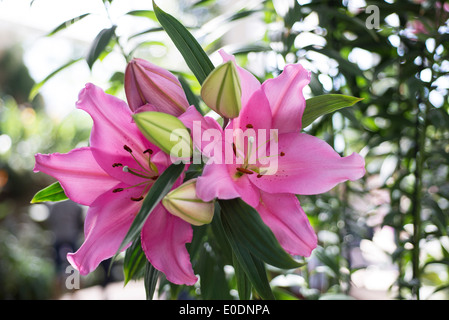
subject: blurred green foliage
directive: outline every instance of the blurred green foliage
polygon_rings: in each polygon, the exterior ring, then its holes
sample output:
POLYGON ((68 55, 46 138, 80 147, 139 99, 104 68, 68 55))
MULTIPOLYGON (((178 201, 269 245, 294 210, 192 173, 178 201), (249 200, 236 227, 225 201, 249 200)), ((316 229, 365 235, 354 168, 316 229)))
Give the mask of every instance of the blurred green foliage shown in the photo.
MULTIPOLYGON (((279 299, 312 299, 349 298, 354 295, 354 282, 361 272, 376 269, 394 271, 389 296, 397 299, 448 298, 449 290, 449 76, 449 25, 449 4, 445 1, 428 0, 366 1, 366 7, 352 8, 350 1, 316 0, 271 0, 240 2, 237 10, 224 0, 178 0, 181 20, 211 56, 222 47, 261 80, 279 75, 285 64, 299 62, 312 72, 312 80, 306 92, 308 96, 337 93, 365 98, 354 106, 317 119, 306 131, 324 139, 343 155, 359 151, 366 159, 367 174, 362 181, 346 183, 323 195, 298 197, 318 234, 319 245, 310 258, 304 259, 308 266, 286 273, 273 268, 268 269, 274 294, 279 299), (261 38, 244 43, 232 40, 256 25, 261 38), (383 254, 376 261, 364 259, 364 249, 369 244, 383 254), (378 7, 379 25, 367 27, 373 13, 364 11, 370 4, 378 7), (385 231, 391 240, 386 247, 376 240, 380 231, 385 231)), ((33 254, 39 256, 16 231, 9 229, 8 224, 14 215, 16 221, 34 193, 49 183, 44 176, 32 174, 33 153, 64 152, 87 141, 90 122, 76 113, 56 124, 42 110, 31 105, 16 104, 12 91, 0 97, 0 138, 11 146, 0 150, 0 257, 0 279, 10 272, 11 266, 3 261, 22 265, 18 269, 25 275, 11 278, 3 297, 20 298, 45 284, 26 280, 30 290, 18 291, 22 280, 34 278, 30 263, 35 263, 41 271, 40 282, 49 277, 45 259, 31 262, 33 254)), ((216 290, 202 291, 200 286, 180 287, 161 280, 158 293, 163 297, 216 299, 236 297, 234 270, 227 267, 226 248, 221 248, 215 238, 220 237, 212 225, 194 228, 194 241, 190 246, 194 268, 204 283, 214 281, 216 290)), ((148 28, 131 35, 122 35, 119 22, 109 33, 108 41, 99 52, 94 39, 89 51, 99 53, 89 60, 90 66, 112 52, 117 52, 127 59, 136 55, 158 64, 175 49, 167 38, 157 36, 163 33, 151 10, 129 12, 134 19, 147 19, 148 28)), ((200 86, 185 67, 172 71, 179 75, 198 97, 200 86)), ((123 70, 116 70, 110 80, 109 94, 119 93, 123 84, 123 70)), ((28 80, 23 80, 25 92, 31 90, 28 80)), ((114 5, 114 1, 104 1, 106 9, 114 5)), ((8 83, 22 83, 12 79, 8 83)))

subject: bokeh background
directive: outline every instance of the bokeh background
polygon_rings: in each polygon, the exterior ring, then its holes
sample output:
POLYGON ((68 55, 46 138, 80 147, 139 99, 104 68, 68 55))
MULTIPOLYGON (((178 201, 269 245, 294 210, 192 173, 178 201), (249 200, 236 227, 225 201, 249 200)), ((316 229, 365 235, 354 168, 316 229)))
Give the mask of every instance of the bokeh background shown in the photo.
MULTIPOLYGON (((269 268, 271 284, 278 299, 449 299, 449 54, 449 2, 440 0, 341 0, 166 0, 157 2, 160 7, 180 20, 196 37, 216 65, 221 61, 217 53, 221 48, 236 55, 238 63, 253 72, 261 81, 278 75, 286 64, 299 62, 312 72, 312 81, 305 89, 306 98, 334 92, 365 98, 354 106, 317 119, 306 131, 327 141, 343 156, 357 151, 365 157, 367 173, 362 180, 342 184, 324 195, 300 197, 300 201, 318 235, 319 246, 301 269, 285 272, 269 268)), ((88 277, 82 277, 79 290, 68 289, 65 253, 78 248, 83 239, 82 222, 86 209, 69 201, 60 203, 30 204, 33 194, 54 181, 46 175, 33 173, 34 153, 66 152, 74 148, 87 145, 92 122, 85 113, 75 108, 78 93, 88 81, 123 99, 123 79, 126 62, 130 57, 144 58, 170 70, 187 82, 194 93, 199 94, 199 86, 170 40, 160 27, 152 11, 151 1, 135 0, 1 0, 0 5, 0 299, 137 299, 145 297, 143 285, 137 281, 124 286, 120 261, 116 262, 108 274, 109 265, 107 261, 88 277), (86 59, 98 34, 114 25, 118 26, 100 52, 89 64, 86 59)), ((159 298, 200 298, 198 288, 177 288, 160 282, 159 298)), ((226 298, 236 297, 232 267, 215 263, 225 280, 226 298)), ((206 242, 203 254, 214 261, 210 247, 206 242)), ((218 298, 215 292, 202 293, 201 298, 218 298)))

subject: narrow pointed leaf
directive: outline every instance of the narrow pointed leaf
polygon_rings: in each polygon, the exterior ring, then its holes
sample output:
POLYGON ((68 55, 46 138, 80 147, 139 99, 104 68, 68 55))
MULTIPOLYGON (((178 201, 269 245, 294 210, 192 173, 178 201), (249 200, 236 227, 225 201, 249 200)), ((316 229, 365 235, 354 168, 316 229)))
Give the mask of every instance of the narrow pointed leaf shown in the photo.
MULTIPOLYGON (((245 273, 248 279, 261 298, 267 300, 274 300, 275 298, 272 292, 267 276, 266 268, 264 262, 252 254, 249 250, 244 247, 237 244, 231 241, 231 245, 233 249, 236 259, 245 273)), ((241 293, 239 292, 239 298, 241 295, 246 296, 248 288, 239 288, 239 290, 245 290, 241 293)), ((245 282, 245 286, 249 285, 245 282)))
POLYGON ((139 17, 143 17, 148 18, 156 22, 157 22, 157 19, 155 14, 154 11, 150 10, 134 10, 126 13, 128 15, 139 17))
POLYGON ((306 100, 306 107, 302 119, 302 127, 303 129, 310 125, 316 119, 321 116, 335 111, 344 108, 352 106, 363 99, 339 94, 330 94, 326 95, 322 95, 311 98, 306 100))
POLYGON ((63 30, 67 28, 77 22, 91 14, 89 13, 87 13, 68 20, 64 22, 47 34, 47 36, 51 36, 57 33, 58 32, 63 30))
POLYGON ((126 251, 123 267, 124 277, 124 282, 125 286, 131 279, 137 279, 138 277, 143 275, 143 271, 146 265, 147 260, 145 255, 141 247, 141 242, 139 237, 126 251))
POLYGON ((206 53, 191 33, 174 17, 160 9, 153 0, 153 8, 159 22, 173 42, 183 57, 190 69, 198 80, 201 85, 208 75, 214 68, 214 66, 206 53))
POLYGON ((71 60, 57 69, 51 73, 41 81, 35 84, 32 88, 28 97, 29 101, 32 101, 36 96, 39 92, 42 86, 53 77, 60 72, 70 66, 79 61, 83 59, 84 58, 79 58, 77 59, 71 60))
POLYGON ((95 62, 106 48, 109 43, 112 39, 115 33, 116 26, 115 25, 110 28, 105 29, 101 30, 92 43, 87 55, 86 60, 90 69, 92 69, 92 67, 95 62))
POLYGON ((139 212, 136 216, 121 245, 117 252, 117 253, 121 252, 123 248, 131 242, 136 240, 139 235, 144 224, 151 212, 160 202, 163 198, 171 189, 173 185, 183 172, 185 165, 181 163, 179 164, 173 164, 164 171, 156 181, 151 188, 144 200, 141 208, 139 212))
POLYGON ((282 248, 269 227, 265 224, 256 210, 237 197, 236 199, 227 200, 220 200, 219 202, 222 212, 221 217, 224 229, 233 250, 235 246, 243 247, 253 254, 257 258, 273 266, 284 269, 298 268, 302 265, 296 261, 282 248))
POLYGON ((37 192, 31 201, 31 203, 37 203, 50 201, 55 202, 66 200, 68 199, 68 198, 65 193, 59 182, 56 182, 38 192, 37 192))
POLYGON ((234 253, 233 258, 233 265, 235 272, 235 276, 237 281, 237 287, 240 301, 241 300, 250 300, 251 296, 252 286, 250 281, 244 269, 239 262, 237 258, 234 253))
POLYGON ((144 283, 146 294, 146 299, 148 300, 152 300, 153 298, 157 283, 160 273, 161 272, 152 266, 152 264, 147 260, 146 259, 144 278, 144 283))
POLYGON ((222 230, 226 239, 224 239, 226 246, 230 246, 231 261, 235 268, 240 299, 244 300, 250 295, 251 285, 263 299, 273 300, 274 296, 271 290, 267 276, 265 265, 263 261, 255 256, 243 245, 237 241, 233 235, 229 225, 224 216, 229 212, 221 211, 220 213, 220 207, 217 203, 213 222, 214 230, 222 230))

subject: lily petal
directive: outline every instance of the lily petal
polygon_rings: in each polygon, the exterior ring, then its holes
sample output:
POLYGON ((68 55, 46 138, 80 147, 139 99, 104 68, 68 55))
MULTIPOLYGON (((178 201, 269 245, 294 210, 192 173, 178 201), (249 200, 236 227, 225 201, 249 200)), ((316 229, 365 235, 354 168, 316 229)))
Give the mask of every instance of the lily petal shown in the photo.
POLYGON ((83 110, 90 114, 94 122, 91 134, 90 142, 92 147, 92 152, 96 160, 103 170, 115 178, 131 185, 140 182, 135 176, 123 172, 121 168, 113 167, 113 163, 119 163, 125 166, 138 169, 139 166, 130 153, 123 149, 126 146, 133 151, 133 154, 142 165, 148 163, 148 156, 144 154, 144 150, 151 149, 154 153, 160 149, 151 144, 140 132, 136 124, 132 122, 132 113, 125 102, 111 95, 104 93, 103 90, 92 84, 87 84, 85 88, 79 93, 79 99, 76 104, 78 108, 83 110))
POLYGON ((193 235, 193 231, 190 224, 175 216, 169 213, 162 205, 158 205, 151 213, 144 225, 142 229, 141 238, 142 248, 151 264, 157 269, 163 272, 169 281, 176 284, 194 285, 198 279, 194 274, 188 253, 185 244, 191 242, 193 235))
POLYGON ((200 199, 207 202, 212 200, 216 198, 223 199, 231 199, 235 198, 240 197, 240 193, 236 189, 230 175, 227 165, 223 164, 217 164, 213 163, 205 166, 202 175, 198 177, 197 184, 197 194, 200 199))
MULTIPOLYGON (((67 258, 71 265, 78 270, 80 274, 85 275, 95 270, 102 261, 111 257, 116 253, 130 226, 135 216, 138 212, 141 204, 130 199, 131 197, 135 197, 143 190, 140 188, 133 188, 117 193, 113 193, 112 189, 99 197, 93 202, 88 211, 85 223, 85 241, 75 253, 68 253, 67 258)), ((115 188, 126 186, 119 184, 115 188)))
POLYGON ((262 219, 271 229, 282 247, 289 253, 293 255, 298 255, 306 257, 310 256, 311 252, 317 245, 317 237, 306 215, 301 207, 299 202, 295 195, 291 194, 272 194, 261 192, 261 200, 260 205, 256 208, 262 219))
POLYGON ((255 207, 258 205, 260 196, 258 188, 252 184, 246 175, 240 177, 236 177, 237 169, 238 165, 234 164, 223 164, 212 163, 205 166, 203 173, 197 180, 196 187, 197 196, 203 201, 208 202, 216 198, 221 199, 231 199, 239 197, 251 206, 255 207))
POLYGON ((47 155, 39 154, 35 155, 36 163, 33 172, 43 172, 57 179, 60 183, 68 197, 72 200, 78 203, 89 206, 96 198, 119 183, 119 181, 107 174, 97 163, 92 153, 91 148, 86 147, 73 150, 66 154, 62 154, 56 153, 47 155))
POLYGON ((318 194, 326 192, 333 188, 339 183, 349 180, 353 181, 362 177, 365 173, 364 160, 359 154, 355 153, 346 157, 342 157, 329 145, 324 141, 316 137, 301 133, 287 133, 279 136, 279 152, 284 155, 278 158, 278 169, 275 175, 266 175, 260 178, 250 176, 251 181, 262 190, 271 193, 289 193, 307 195, 318 194))
POLYGON ((249 100, 248 104, 244 107, 242 109, 238 118, 233 119, 233 129, 239 128, 244 131, 249 128, 253 128, 257 133, 257 130, 264 129, 268 131, 272 128, 272 119, 270 105, 265 94, 263 90, 260 89, 255 91, 249 100))
POLYGON ((310 72, 306 71, 300 64, 294 64, 290 65, 287 65, 282 73, 278 77, 267 80, 261 85, 270 103, 273 116, 273 128, 279 129, 279 133, 299 132, 301 128, 301 120, 306 104, 302 91, 305 86, 310 82, 310 72))

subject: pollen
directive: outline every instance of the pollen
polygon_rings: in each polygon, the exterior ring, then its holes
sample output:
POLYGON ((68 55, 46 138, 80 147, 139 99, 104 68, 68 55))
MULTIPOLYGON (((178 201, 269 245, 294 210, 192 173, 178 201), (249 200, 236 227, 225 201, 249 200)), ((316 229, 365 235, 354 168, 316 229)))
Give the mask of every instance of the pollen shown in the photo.
POLYGON ((249 174, 253 174, 254 172, 244 168, 236 168, 237 171, 241 173, 249 174))
POLYGON ((123 167, 123 164, 119 163, 115 163, 111 166, 115 168, 116 167, 123 167))

